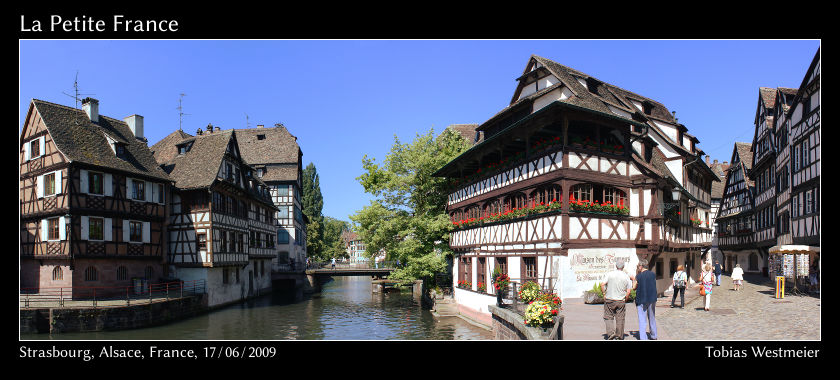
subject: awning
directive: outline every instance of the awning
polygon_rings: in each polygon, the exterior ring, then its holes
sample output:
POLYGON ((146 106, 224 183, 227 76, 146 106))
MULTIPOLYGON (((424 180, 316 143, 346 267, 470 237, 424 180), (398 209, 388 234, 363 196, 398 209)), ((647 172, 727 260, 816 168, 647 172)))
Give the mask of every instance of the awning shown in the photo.
POLYGON ((799 245, 778 245, 770 248, 768 250, 770 254, 801 253, 799 254, 810 253, 819 253, 821 248, 817 246, 799 245))

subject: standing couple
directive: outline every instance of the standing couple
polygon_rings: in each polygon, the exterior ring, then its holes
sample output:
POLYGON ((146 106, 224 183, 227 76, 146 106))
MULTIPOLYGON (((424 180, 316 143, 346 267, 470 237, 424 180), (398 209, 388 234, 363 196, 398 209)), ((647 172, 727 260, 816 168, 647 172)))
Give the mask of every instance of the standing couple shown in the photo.
POLYGON ((616 270, 608 273, 604 281, 600 284, 604 292, 605 303, 603 316, 606 326, 607 340, 624 340, 625 304, 632 290, 636 290, 635 302, 637 311, 639 327, 639 340, 648 340, 648 325, 650 329, 650 339, 657 340, 657 331, 655 317, 655 307, 657 295, 655 273, 649 270, 648 260, 643 259, 638 262, 635 278, 631 278, 627 273, 623 271, 624 263, 620 258, 616 263, 616 270))

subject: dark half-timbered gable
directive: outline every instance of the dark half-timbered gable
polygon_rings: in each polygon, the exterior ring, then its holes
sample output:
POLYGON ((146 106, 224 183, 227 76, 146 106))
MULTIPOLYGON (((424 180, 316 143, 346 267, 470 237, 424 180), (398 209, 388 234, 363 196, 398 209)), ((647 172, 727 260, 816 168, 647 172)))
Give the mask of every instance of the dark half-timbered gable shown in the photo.
POLYGON ((718 245, 727 261, 722 263, 728 271, 737 263, 742 263, 742 268, 748 272, 757 272, 761 270, 760 265, 762 255, 756 244, 755 223, 755 182, 748 177, 753 162, 752 153, 752 144, 735 142, 731 162, 726 176, 724 192, 717 221, 718 245))
POLYGON ((281 123, 267 129, 263 125, 250 129, 235 129, 243 156, 254 168, 255 176, 264 182, 269 188, 271 198, 278 210, 275 216, 277 227, 277 256, 274 262, 274 269, 291 269, 288 264, 293 261, 295 270, 303 270, 306 260, 306 218, 302 211, 301 197, 302 193, 302 152, 294 136, 281 123))
POLYGON ((655 266, 661 292, 667 288, 677 264, 690 264, 709 248, 711 240, 710 215, 712 183, 719 180, 704 162, 698 143, 661 103, 603 82, 591 76, 538 56, 532 56, 520 78, 509 106, 476 128, 475 145, 439 170, 435 175, 450 178, 453 187, 447 206, 454 228, 450 235, 450 245, 457 254, 453 270, 457 278, 471 283, 471 289, 456 289, 458 301, 485 312, 477 281, 488 278, 494 267, 503 268, 516 282, 534 281, 567 297, 579 297, 605 276, 618 257, 629 261, 627 267, 632 274, 639 258, 646 258, 655 266))
POLYGON ((99 114, 99 102, 88 98, 83 101, 83 109, 77 109, 40 100, 32 100, 20 138, 21 287, 34 292, 41 288, 61 286, 78 288, 131 286, 133 278, 144 278, 152 282, 166 277, 165 233, 166 209, 171 181, 166 173, 158 167, 143 135, 143 116, 134 115, 118 120, 99 114))
MULTIPOLYGON (((808 262, 813 263, 819 259, 820 245, 820 172, 821 165, 820 120, 820 50, 818 49, 799 87, 794 94, 790 93, 783 94, 788 102, 777 119, 775 135, 778 153, 776 161, 777 196, 776 201, 777 235, 776 244, 769 249, 772 258, 774 254, 808 255, 808 262)), ((770 273, 781 274, 783 268, 771 262, 770 273)), ((799 275, 808 276, 808 270, 800 267, 799 275)), ((790 273, 783 273, 791 278, 790 273)), ((783 260, 775 260, 776 264, 783 260)))
POLYGON ((183 280, 205 280, 207 285, 209 306, 216 306, 240 300, 271 287, 270 273, 271 261, 276 255, 274 215, 277 209, 270 200, 267 186, 253 174, 253 168, 242 158, 236 132, 232 130, 222 131, 209 125, 206 132, 200 130, 195 137, 179 131, 174 132, 152 147, 162 167, 174 181, 168 230, 168 259, 173 275, 183 280))

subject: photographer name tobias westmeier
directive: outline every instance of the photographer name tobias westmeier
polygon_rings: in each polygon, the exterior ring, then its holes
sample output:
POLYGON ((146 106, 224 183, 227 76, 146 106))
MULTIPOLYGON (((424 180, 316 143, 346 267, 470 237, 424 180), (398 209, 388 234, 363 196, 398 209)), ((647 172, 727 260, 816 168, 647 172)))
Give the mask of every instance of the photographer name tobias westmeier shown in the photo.
POLYGON ((705 346, 707 353, 707 358, 818 358, 820 353, 820 349, 809 349, 805 347, 798 349, 770 348, 763 346, 751 346, 749 350, 745 349, 738 349, 723 347, 705 346))

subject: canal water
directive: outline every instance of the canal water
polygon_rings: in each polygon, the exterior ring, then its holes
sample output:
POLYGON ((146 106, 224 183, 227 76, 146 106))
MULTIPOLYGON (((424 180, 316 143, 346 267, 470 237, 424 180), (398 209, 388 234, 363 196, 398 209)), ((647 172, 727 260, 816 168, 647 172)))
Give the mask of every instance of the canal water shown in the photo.
POLYGON ((214 311, 207 314, 158 327, 108 332, 21 335, 21 339, 124 340, 488 340, 493 338, 492 332, 476 326, 456 317, 442 318, 436 321, 431 312, 420 307, 419 301, 412 296, 410 288, 398 293, 371 294, 371 280, 367 277, 334 277, 332 281, 322 285, 322 293, 304 297, 302 301, 294 302, 294 295, 289 293, 276 293, 214 311))

